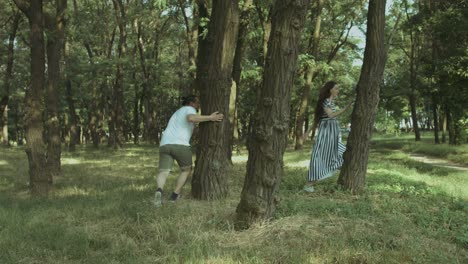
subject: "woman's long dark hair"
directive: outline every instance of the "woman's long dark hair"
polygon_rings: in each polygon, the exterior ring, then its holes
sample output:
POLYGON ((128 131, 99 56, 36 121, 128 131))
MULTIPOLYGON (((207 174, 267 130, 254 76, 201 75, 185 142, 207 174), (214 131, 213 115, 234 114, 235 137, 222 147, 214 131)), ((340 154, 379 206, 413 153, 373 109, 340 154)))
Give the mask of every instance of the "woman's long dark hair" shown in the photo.
POLYGON ((333 81, 329 81, 324 84, 324 85, 319 91, 319 100, 318 100, 315 108, 313 128, 312 139, 314 138, 316 129, 317 129, 318 124, 324 112, 323 105, 324 101, 331 96, 331 92, 330 91, 337 83, 333 81))

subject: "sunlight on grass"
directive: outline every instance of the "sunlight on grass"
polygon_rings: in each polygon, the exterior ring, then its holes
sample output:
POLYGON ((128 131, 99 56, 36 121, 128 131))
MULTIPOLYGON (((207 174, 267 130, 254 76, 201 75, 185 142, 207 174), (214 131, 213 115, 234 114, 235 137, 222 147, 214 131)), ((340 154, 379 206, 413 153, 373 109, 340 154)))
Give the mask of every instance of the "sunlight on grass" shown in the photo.
POLYGON ((123 190, 128 191, 144 191, 153 190, 154 188, 154 184, 147 184, 141 185, 131 184, 123 188, 123 190))
POLYGON ((301 161, 293 162, 289 162, 286 164, 284 164, 288 167, 297 168, 303 168, 308 169, 310 162, 310 160, 299 160, 301 161))
POLYGON ((4 160, 0 160, 0 165, 9 165, 9 163, 8 162, 4 160))
POLYGON ((60 198, 75 196, 87 196, 91 195, 92 192, 96 192, 95 191, 90 189, 86 190, 87 189, 80 188, 76 186, 71 186, 69 187, 68 187, 58 190, 55 191, 54 194, 57 197, 62 197, 60 198))
POLYGON ((86 160, 75 158, 64 158, 62 157, 61 159, 61 163, 64 165, 69 165, 88 164, 108 164, 112 161, 108 159, 96 160, 86 160))

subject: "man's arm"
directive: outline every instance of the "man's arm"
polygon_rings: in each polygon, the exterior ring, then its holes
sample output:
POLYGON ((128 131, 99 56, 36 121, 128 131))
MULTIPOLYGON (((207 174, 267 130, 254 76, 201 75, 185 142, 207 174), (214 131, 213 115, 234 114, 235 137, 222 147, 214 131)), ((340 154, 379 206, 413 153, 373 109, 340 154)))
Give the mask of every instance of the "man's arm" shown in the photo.
POLYGON ((188 122, 197 123, 209 121, 218 122, 222 121, 224 116, 220 113, 219 112, 215 112, 210 115, 205 115, 191 114, 187 115, 187 120, 188 122))

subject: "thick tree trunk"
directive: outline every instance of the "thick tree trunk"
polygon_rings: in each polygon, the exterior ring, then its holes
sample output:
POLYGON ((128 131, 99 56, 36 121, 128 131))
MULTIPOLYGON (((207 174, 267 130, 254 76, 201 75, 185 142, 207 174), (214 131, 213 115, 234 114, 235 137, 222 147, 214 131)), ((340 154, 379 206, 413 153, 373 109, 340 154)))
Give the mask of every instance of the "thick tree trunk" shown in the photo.
POLYGON ((200 74, 197 74, 197 86, 200 91, 200 100, 202 107, 202 114, 206 115, 218 110, 226 116, 223 121, 218 123, 206 122, 200 124, 200 139, 195 168, 192 180, 192 196, 197 199, 213 199, 225 197, 228 191, 228 182, 227 182, 229 162, 227 153, 230 148, 228 139, 230 135, 229 110, 229 103, 232 80, 232 71, 235 47, 238 33, 239 13, 238 0, 214 0, 206 42, 202 54, 209 54, 205 60, 199 60, 200 74))
POLYGON ((54 14, 47 14, 45 20, 48 31, 47 44, 47 70, 48 74, 46 99, 47 107, 47 144, 48 142, 47 159, 48 167, 51 177, 60 175, 61 161, 60 163, 61 151, 60 124, 59 119, 59 110, 60 98, 59 100, 60 91, 59 87, 60 81, 60 67, 61 51, 63 46, 65 19, 66 0, 56 0, 55 5, 56 9, 54 14))
POLYGON ((25 1, 19 0, 15 0, 16 5, 23 11, 28 18, 30 29, 31 65, 31 77, 30 88, 27 90, 25 98, 25 114, 24 118, 26 133, 26 146, 25 151, 27 155, 29 164, 30 187, 32 195, 37 196, 46 196, 52 188, 52 178, 47 167, 47 150, 43 140, 44 125, 42 120, 42 116, 44 108, 43 100, 45 80, 44 28, 43 24, 44 18, 42 0, 33 0, 29 1, 29 6, 25 1))
POLYGON ((379 94, 386 58, 384 42, 385 14, 385 1, 379 0, 370 0, 367 18, 367 22, 366 45, 364 55, 364 60, 357 88, 357 96, 355 105, 352 115, 352 128, 348 139, 346 152, 344 154, 344 163, 338 180, 338 184, 345 188, 355 193, 360 191, 364 188, 370 143, 376 114, 379 101, 379 94))
POLYGON ((2 129, 1 133, 2 133, 1 137, 3 145, 9 145, 8 128, 8 99, 10 95, 10 89, 13 69, 14 55, 14 44, 19 24, 22 16, 18 10, 14 16, 12 25, 9 36, 7 56, 7 65, 4 79, 5 95, 3 95, 7 98, 5 105, 0 105, 0 128, 2 129))
MULTIPOLYGON (((305 116, 308 108, 310 92, 312 88, 313 80, 315 79, 316 73, 315 69, 309 66, 305 68, 304 80, 305 82, 302 91, 300 104, 297 117, 296 116, 295 136, 296 142, 295 146, 295 150, 302 149, 303 143, 304 124, 305 116)), ((322 17, 321 17, 323 5, 323 0, 317 0, 317 4, 315 18, 315 25, 313 34, 310 41, 311 46, 307 53, 314 57, 315 62, 317 60, 320 40, 321 22, 322 17)))
POLYGON ((299 50, 299 46, 302 29, 305 22, 309 0, 277 0, 272 11, 272 33, 269 41, 267 58, 264 70, 262 86, 258 93, 253 123, 253 132, 249 139, 248 146, 249 156, 246 175, 240 201, 236 211, 238 227, 245 228, 251 225, 254 221, 270 219, 274 215, 278 201, 277 193, 283 172, 283 155, 286 147, 290 120, 290 100, 294 74, 299 50))

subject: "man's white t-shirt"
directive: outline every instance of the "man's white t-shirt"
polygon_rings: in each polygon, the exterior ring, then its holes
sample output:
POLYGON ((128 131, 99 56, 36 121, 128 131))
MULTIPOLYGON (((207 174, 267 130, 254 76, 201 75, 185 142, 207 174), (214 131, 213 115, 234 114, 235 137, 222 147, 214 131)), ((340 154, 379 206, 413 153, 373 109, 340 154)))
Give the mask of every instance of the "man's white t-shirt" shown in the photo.
POLYGON ((160 146, 171 144, 190 146, 190 141, 193 131, 194 127, 194 123, 187 121, 187 115, 193 114, 197 113, 195 108, 191 106, 183 106, 174 113, 171 117, 165 130, 164 130, 160 144, 160 146))

